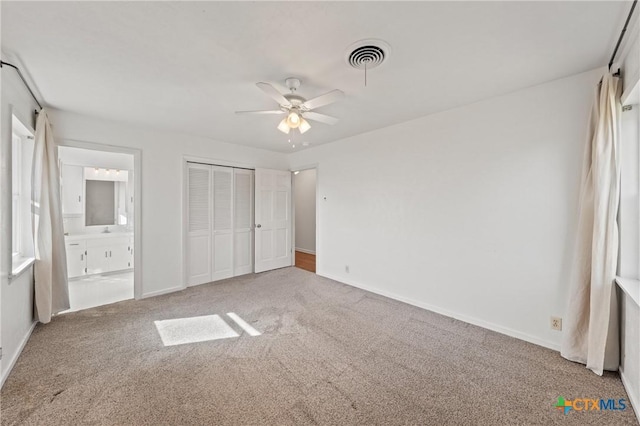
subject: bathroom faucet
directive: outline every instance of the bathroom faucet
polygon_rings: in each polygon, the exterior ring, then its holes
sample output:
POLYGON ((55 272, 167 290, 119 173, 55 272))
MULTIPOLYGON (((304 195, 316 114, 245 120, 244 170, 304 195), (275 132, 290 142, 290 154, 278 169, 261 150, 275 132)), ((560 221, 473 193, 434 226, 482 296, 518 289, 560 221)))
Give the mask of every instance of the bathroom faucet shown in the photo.
POLYGON ((105 226, 105 230, 104 228, 103 233, 110 233, 108 226, 105 226))

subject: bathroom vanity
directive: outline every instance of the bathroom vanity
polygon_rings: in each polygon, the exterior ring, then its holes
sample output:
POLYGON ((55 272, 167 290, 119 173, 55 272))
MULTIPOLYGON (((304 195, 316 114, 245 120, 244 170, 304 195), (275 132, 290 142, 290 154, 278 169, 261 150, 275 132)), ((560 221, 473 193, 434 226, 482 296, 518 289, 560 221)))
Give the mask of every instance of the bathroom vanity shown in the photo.
MULTIPOLYGON (((131 170, 69 164, 61 161, 60 170, 63 218, 65 233, 65 241, 67 260, 68 278, 74 278, 97 274, 126 271, 133 269, 133 176, 131 170)), ((97 159, 87 159, 85 164, 97 159)))
POLYGON ((129 270, 133 268, 133 233, 115 233, 83 234, 65 236, 68 274, 69 278, 74 278, 88 275, 129 270))

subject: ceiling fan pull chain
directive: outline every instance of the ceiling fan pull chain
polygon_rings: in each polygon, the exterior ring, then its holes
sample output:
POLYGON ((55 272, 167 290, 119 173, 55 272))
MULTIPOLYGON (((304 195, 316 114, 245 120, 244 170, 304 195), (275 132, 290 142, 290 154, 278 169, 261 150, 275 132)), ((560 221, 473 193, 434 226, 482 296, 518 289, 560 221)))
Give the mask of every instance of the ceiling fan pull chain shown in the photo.
POLYGON ((369 61, 367 58, 364 63, 365 77, 365 88, 367 85, 367 65, 369 61))

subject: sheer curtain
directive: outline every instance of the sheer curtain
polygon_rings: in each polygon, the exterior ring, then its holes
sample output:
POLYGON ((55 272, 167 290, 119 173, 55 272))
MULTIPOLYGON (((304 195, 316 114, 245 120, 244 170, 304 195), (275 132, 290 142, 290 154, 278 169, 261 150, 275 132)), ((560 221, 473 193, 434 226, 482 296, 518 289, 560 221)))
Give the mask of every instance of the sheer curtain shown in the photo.
POLYGON ((35 240, 35 254, 36 260, 34 266, 35 292, 35 304, 37 319, 44 324, 50 322, 52 315, 69 308, 69 302, 65 247, 60 190, 59 173, 54 140, 48 116, 46 110, 42 110, 38 116, 35 135, 32 183, 32 200, 33 224, 35 240))
POLYGON ((588 138, 583 163, 578 230, 561 353, 567 359, 583 363, 597 374, 602 375, 604 370, 617 370, 619 363, 618 309, 614 283, 618 256, 618 232, 617 217, 619 201, 620 171, 619 164, 619 124, 621 111, 619 79, 607 72, 597 89, 588 129, 588 138))

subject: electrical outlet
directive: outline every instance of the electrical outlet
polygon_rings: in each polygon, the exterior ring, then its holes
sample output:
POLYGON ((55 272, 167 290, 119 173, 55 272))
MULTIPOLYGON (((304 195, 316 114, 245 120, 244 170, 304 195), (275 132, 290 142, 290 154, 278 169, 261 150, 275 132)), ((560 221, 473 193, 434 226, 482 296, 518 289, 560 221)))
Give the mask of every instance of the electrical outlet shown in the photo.
POLYGON ((349 265, 345 265, 345 272, 348 273, 350 272, 349 265))
POLYGON ((563 330, 562 329, 562 319, 563 318, 559 317, 552 316, 550 320, 551 329, 559 331, 563 330))

